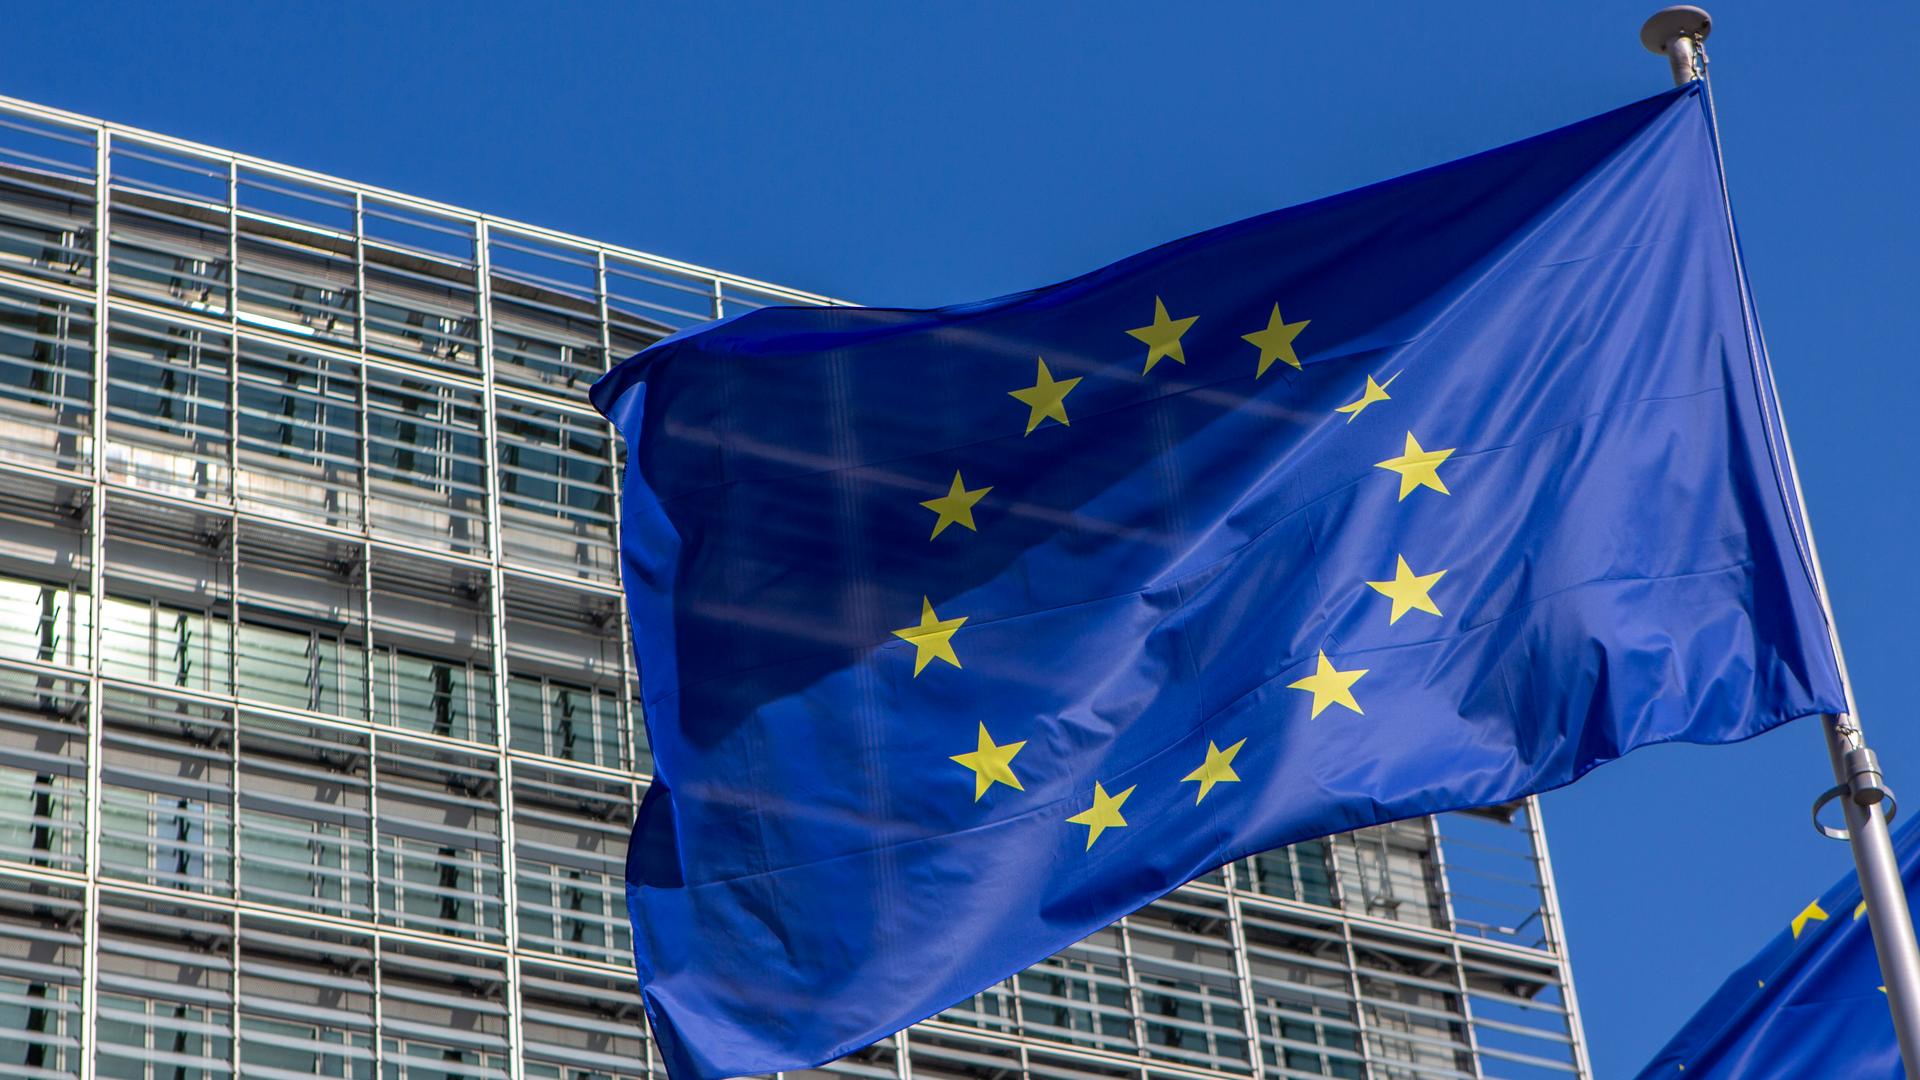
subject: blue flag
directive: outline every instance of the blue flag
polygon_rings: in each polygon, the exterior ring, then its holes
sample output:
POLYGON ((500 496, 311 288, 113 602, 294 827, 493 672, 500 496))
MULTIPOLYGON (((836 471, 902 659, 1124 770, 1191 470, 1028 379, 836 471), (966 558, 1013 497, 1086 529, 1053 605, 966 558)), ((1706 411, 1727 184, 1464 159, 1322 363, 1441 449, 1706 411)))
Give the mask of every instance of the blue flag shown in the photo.
POLYGON ((1219 864, 1276 846, 1394 819, 1509 800, 1559 785, 1641 744, 1740 740, 1796 716, 1841 708, 1837 672, 1810 577, 1700 92, 1686 87, 1513 146, 1173 242, 1071 281, 987 302, 933 310, 767 308, 674 337, 619 365, 592 393, 629 445, 620 542, 657 779, 639 810, 627 868, 639 980, 653 1029, 676 1080, 792 1069, 847 1053, 982 989, 1219 864))
MULTIPOLYGON (((1639 1074, 1640 1080, 1804 1080, 1811 1077, 1884 1078, 1891 1080, 1905 1075, 1857 875, 1851 872, 1800 911, 1756 957, 1734 973, 1639 1074)), ((1920 891, 1920 823, 1908 823, 1894 833, 1893 841, 1906 891, 1920 891)))

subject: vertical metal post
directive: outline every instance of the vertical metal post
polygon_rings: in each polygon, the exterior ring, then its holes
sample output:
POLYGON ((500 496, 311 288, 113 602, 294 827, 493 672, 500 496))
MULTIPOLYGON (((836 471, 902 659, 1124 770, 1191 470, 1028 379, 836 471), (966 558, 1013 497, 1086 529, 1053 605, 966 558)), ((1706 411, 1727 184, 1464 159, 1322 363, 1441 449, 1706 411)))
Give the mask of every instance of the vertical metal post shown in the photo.
POLYGON ((1547 946, 1555 955, 1558 963, 1562 1004, 1566 1016, 1568 1036, 1572 1044, 1577 1076, 1589 1079, 1593 1074, 1580 1012, 1553 871, 1540 808, 1540 800, 1538 795, 1526 799, 1526 812, 1533 859, 1541 892, 1541 909, 1547 946))
MULTIPOLYGON (((1733 253, 1757 392, 1769 395, 1782 455, 1791 478, 1791 497, 1798 511, 1807 559, 1833 651, 1847 713, 1823 716, 1823 729, 1837 786, 1815 804, 1815 814, 1831 796, 1842 804, 1847 827, 1844 836, 1850 843, 1864 897, 1906 1078, 1920 1080, 1920 943, 1916 939, 1901 872, 1891 844, 1882 800, 1889 794, 1858 725, 1858 712, 1837 633, 1830 600, 1779 401, 1766 365, 1764 346, 1753 323, 1745 274, 1734 232, 1716 118, 1712 136, 1726 213, 1728 241, 1733 253)), ((1662 10, 1647 21, 1641 32, 1642 45, 1669 58, 1677 85, 1697 78, 1706 85, 1703 43, 1711 30, 1711 18, 1699 8, 1683 5, 1662 10)))
MULTIPOLYGON (((226 551, 228 582, 227 694, 240 697, 240 546, 238 536, 241 499, 241 473, 239 467, 240 350, 238 308, 239 234, 239 184, 237 159, 227 160, 228 292, 225 305, 227 318, 227 484, 226 551)), ((241 804, 239 739, 243 715, 237 705, 229 706, 228 803, 229 876, 234 899, 243 901, 242 880, 245 871, 241 804)), ((228 1064, 234 1076, 242 1075, 243 1034, 239 992, 242 982, 242 916, 238 903, 227 913, 231 936, 228 1064)))
MULTIPOLYGON (((1143 1001, 1131 943, 1131 918, 1127 917, 1112 925, 1120 945, 1120 960, 1127 987, 1128 1006, 1135 1045, 1142 1048, 1149 1045, 1144 1015, 1143 1001)), ((1089 1012, 1093 1024, 1098 1025, 1098 994, 1093 975, 1089 972, 1089 1012)))
POLYGON ((1230 863, 1221 869, 1226 898, 1230 939, 1233 947, 1235 971, 1244 1017, 1243 1029, 1248 1041, 1252 1077, 1256 1080, 1263 1080, 1265 1072, 1258 1007, 1258 1000, 1248 949, 1238 883, 1238 864, 1230 863))
POLYGON ((103 764, 104 703, 102 685, 105 606, 105 546, 106 436, 110 201, 112 149, 110 129, 95 127, 94 299, 93 356, 87 521, 89 601, 93 610, 88 631, 87 730, 84 849, 85 882, 81 934, 83 939, 79 1071, 81 1080, 97 1077, 99 991, 99 930, 103 764))
MULTIPOLYGON (((1380 1065, 1374 1053, 1357 955, 1353 942, 1353 927, 1348 890, 1338 853, 1337 837, 1328 838, 1324 846, 1331 900, 1342 916, 1339 920, 1340 933, 1348 992, 1351 998, 1355 1041, 1364 1080, 1373 1080, 1381 1074, 1380 1065)), ((1302 895, 1296 887, 1296 898, 1302 895)))
MULTIPOLYGON (((1879 801, 1863 801, 1879 791, 1877 769, 1869 782, 1854 768, 1861 754, 1868 754, 1852 716, 1823 716, 1823 728, 1838 788, 1846 789, 1839 801, 1843 808, 1851 847, 1907 1077, 1920 1077, 1920 955, 1901 872, 1891 844, 1885 813, 1879 801)), ((1852 708, 1850 684, 1846 695, 1852 708)))
POLYGON ((370 383, 367 371, 366 220, 364 192, 356 191, 353 196, 355 299, 355 366, 359 395, 357 411, 359 508, 356 521, 349 526, 358 536, 361 618, 362 721, 366 724, 367 771, 368 917, 375 930, 370 936, 369 982, 372 989, 370 1046, 373 1076, 386 1077, 383 975, 383 939, 377 931, 379 926, 381 838, 378 768, 380 747, 374 724, 376 687, 374 682, 373 585, 371 580, 370 383))
POLYGON ((504 604, 503 529, 491 281, 491 234, 488 220, 483 217, 474 221, 477 321, 484 406, 483 424, 487 515, 488 630, 490 638, 496 763, 499 770, 498 805, 500 817, 503 939, 507 949, 504 990, 507 1025, 509 1078, 517 1080, 525 1075, 524 1056, 521 950, 519 942, 518 879, 509 711, 510 690, 504 604))
MULTIPOLYGON (((650 760, 643 771, 639 753, 645 716, 637 692, 637 680, 627 600, 617 566, 619 541, 622 531, 624 477, 621 472, 621 434, 604 418, 597 429, 607 436, 607 460, 611 482, 612 545, 615 552, 615 596, 613 611, 619 643, 614 665, 619 682, 618 705, 623 732, 621 769, 629 773, 655 773, 650 760)), ((603 374, 621 359, 612 355, 610 286, 605 249, 595 250, 596 307, 603 374)), ((631 807, 635 815, 645 789, 630 789, 631 807)))
MULTIPOLYGON (((1435 927, 1453 934, 1460 933, 1454 916, 1453 897, 1445 859, 1439 816, 1430 814, 1424 821, 1434 888, 1428 892, 1429 897, 1439 901, 1434 913, 1440 921, 1435 927)), ((1473 1078, 1485 1076, 1473 1011, 1472 996, 1466 977, 1464 956, 1457 939, 1446 945, 1460 1007, 1461 1027, 1468 1051, 1469 1073, 1473 1078)))

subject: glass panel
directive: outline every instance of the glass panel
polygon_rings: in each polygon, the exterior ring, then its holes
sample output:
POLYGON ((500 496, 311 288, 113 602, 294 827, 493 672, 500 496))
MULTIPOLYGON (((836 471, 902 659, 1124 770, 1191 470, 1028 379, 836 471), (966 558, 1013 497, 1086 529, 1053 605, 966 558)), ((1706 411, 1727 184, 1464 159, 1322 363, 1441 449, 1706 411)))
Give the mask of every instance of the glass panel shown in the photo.
POLYGON ((390 941, 383 949, 381 997, 383 1009, 382 1040, 383 1080, 505 1080, 507 1073, 507 1011, 504 1000, 504 973, 500 960, 390 941))
POLYGON ((45 584, 0 576, 0 658, 34 661, 71 667, 86 667, 90 632, 91 607, 84 592, 71 585, 45 584))
POLYGON ((358 303, 353 243, 350 238, 304 230, 284 221, 243 220, 239 244, 238 304, 241 314, 251 323, 276 327, 305 336, 344 342, 354 341, 358 303))
POLYGON ((1247 1027, 1225 902, 1186 889, 1127 918, 1126 925, 1140 996, 1148 1054, 1212 1070, 1244 1073, 1249 1071, 1247 1027))
POLYGON ((578 589, 556 582, 515 577, 506 581, 505 623, 509 671, 507 703, 511 746, 520 752, 557 757, 612 769, 631 769, 650 774, 654 766, 643 732, 631 731, 630 706, 622 687, 627 666, 617 594, 578 589))
POLYGON ((100 849, 103 874, 191 892, 232 895, 232 817, 231 716, 225 711, 149 695, 109 689, 105 698, 100 849))
POLYGON ((95 262, 95 176, 96 148, 92 132, 13 115, 0 124, 0 267, 13 273, 78 287, 89 287, 95 262))
POLYGON ((473 663, 421 656, 382 646, 375 649, 372 658, 375 721, 404 729, 490 744, 496 739, 492 673, 473 663))
POLYGON ((640 1080, 650 1075, 648 1042, 638 1002, 627 979, 525 963, 520 977, 522 1054, 527 1076, 555 1080, 640 1080))
POLYGON ((226 315, 231 271, 227 168, 220 164, 116 138, 111 162, 112 187, 109 218, 110 287, 113 293, 206 314, 226 315))
POLYGON ((474 256, 475 223, 429 216, 414 210, 367 200, 365 220, 368 237, 365 245, 366 341, 369 351, 444 368, 469 372, 479 371, 478 295, 474 256))
POLYGON ((238 395, 239 497, 243 508, 264 511, 277 517, 290 515, 341 528, 357 528, 361 520, 360 374, 357 365, 245 337, 241 339, 238 395))
POLYGON ((951 1032, 915 1027, 907 1031, 911 1075, 918 1080, 1020 1080, 1024 1076, 1019 1049, 1015 1045, 971 1039, 951 1032))
POLYGON ((509 680, 509 719, 513 748, 612 768, 625 768, 624 726, 618 693, 608 690, 583 687, 541 677, 515 676, 509 680))
POLYGON ((490 230, 490 253, 494 373, 497 379, 560 392, 577 399, 606 366, 605 350, 601 347, 596 262, 592 252, 556 246, 495 227, 490 230))
POLYGON ((1330 865, 1328 861, 1329 841, 1313 840, 1258 854, 1237 864, 1236 879, 1241 886, 1251 892, 1330 907, 1335 906, 1330 865))
POLYGON ((1348 910, 1423 926, 1445 928, 1445 912, 1439 896, 1428 819, 1420 818, 1357 830, 1334 837, 1333 846, 1344 891, 1343 899, 1348 910))
POLYGON ((1474 1044, 1485 1068, 1496 1060, 1503 1064, 1485 1070, 1491 1074, 1545 1077, 1576 1072, 1569 1018, 1555 969, 1549 964, 1532 965, 1506 954, 1495 955, 1463 948, 1464 974, 1470 998, 1474 1044))
POLYGON ((632 819, 632 795, 627 785, 556 771, 524 766, 516 770, 514 794, 519 940, 522 947, 625 966, 631 955, 631 935, 625 903, 624 856, 632 819))
POLYGON ((1291 1070, 1283 1075, 1358 1078, 1364 1076, 1359 1032, 1355 1019, 1345 940, 1337 924, 1300 920, 1284 912, 1259 909, 1243 905, 1243 920, 1262 1056, 1267 1069, 1291 1070))
POLYGON ((189 611, 155 601, 143 601, 110 596, 104 601, 102 633, 102 673, 111 677, 143 681, 219 694, 231 694, 229 674, 230 625, 223 616, 205 611, 189 611))
POLYGON ((380 724, 440 736, 494 745, 498 736, 488 576, 476 567, 378 549, 373 552, 371 571, 371 609, 373 719, 380 724))
POLYGON ((359 541, 249 520, 240 522, 238 535, 240 610, 236 679, 241 697, 287 709, 366 719, 368 710, 368 660, 366 654, 364 550, 359 541))
POLYGON ((293 709, 333 714, 358 715, 364 714, 367 662, 364 650, 357 642, 342 640, 339 634, 312 629, 294 630, 243 621, 239 628, 238 678, 241 696, 293 709))
POLYGON ((232 693, 231 554, 228 536, 233 524, 224 514, 173 503, 110 494, 107 501, 105 552, 107 596, 100 609, 101 670, 107 677, 153 683, 225 696, 232 693))
POLYGON ((89 436, 93 429, 92 406, 94 367, 92 307, 0 285, 0 458, 45 467, 88 472, 89 436))
POLYGON ((1028 1051, 1029 1075, 1035 1080, 1142 1080, 1142 1068, 1114 1062, 1100 1061, 1053 1052, 1042 1046, 1036 1046, 1028 1051))
POLYGON ((547 409, 503 399, 498 402, 497 433, 499 459, 503 554, 510 560, 562 574, 611 582, 615 580, 611 461, 608 430, 603 420, 563 410, 547 409))
POLYGON ((30 1080, 78 1077, 81 1067, 81 1036, 85 1025, 81 1014, 84 901, 80 889, 0 875, 0 1075, 30 1080))
POLYGON ((1455 964, 1440 945, 1392 940, 1355 933, 1354 951, 1368 1054, 1378 1060, 1413 1069, 1386 1068, 1384 1076, 1470 1075, 1474 1069, 1455 981, 1455 964))
POLYGON ((229 487, 229 399, 232 354, 227 334, 120 315, 110 331, 108 374, 108 470, 114 478, 166 494, 190 498, 210 498, 224 495, 229 487))
POLYGON ((486 552, 486 467, 482 400, 478 391, 369 369, 367 393, 372 526, 378 532, 463 553, 486 552))
POLYGON ((941 1012, 937 1018, 943 1021, 1005 1033, 1014 1031, 1018 1025, 1015 998, 1016 994, 1014 980, 1010 979, 996 984, 941 1012))
POLYGON ((102 899, 99 952, 98 1076, 121 1080, 208 1080, 231 1075, 232 1033, 232 936, 227 913, 173 905, 161 908, 124 900, 102 899))
POLYGON ((260 1080, 295 1080, 312 1076, 341 1080, 373 1080, 374 990, 371 976, 373 951, 370 939, 320 928, 250 919, 242 925, 239 968, 239 1054, 243 1075, 260 1080))
POLYGON ((365 735, 248 715, 242 729, 240 755, 241 896, 245 899, 348 918, 371 919, 373 910, 369 759, 365 735))
POLYGON ((0 859, 77 872, 84 872, 86 799, 87 714, 84 683, 0 667, 0 859))
POLYGON ((379 758, 379 915, 383 922, 455 936, 500 942, 504 937, 504 906, 496 762, 489 758, 383 740, 379 758))
POLYGON ((1014 977, 1024 1034, 1127 1053, 1136 1051, 1130 994, 1118 926, 1106 928, 1014 977))

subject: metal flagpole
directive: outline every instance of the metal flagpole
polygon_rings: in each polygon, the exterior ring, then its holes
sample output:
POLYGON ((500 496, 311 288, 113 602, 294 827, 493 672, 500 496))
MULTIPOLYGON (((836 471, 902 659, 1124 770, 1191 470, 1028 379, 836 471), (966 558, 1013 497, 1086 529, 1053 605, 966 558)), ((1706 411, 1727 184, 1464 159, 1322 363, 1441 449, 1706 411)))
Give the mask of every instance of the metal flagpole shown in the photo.
MULTIPOLYGON (((1792 476, 1792 496, 1798 510, 1807 553, 1840 676, 1847 713, 1823 716, 1824 732, 1836 783, 1813 805, 1814 825, 1826 836, 1850 841, 1907 1080, 1920 1080, 1920 952, 1897 859, 1891 844, 1887 821, 1897 806, 1858 724, 1858 712, 1835 627, 1832 611, 1779 401, 1769 377, 1762 380, 1760 390, 1770 395, 1784 459, 1792 476), (1846 823, 1844 831, 1821 824, 1818 813, 1831 801, 1840 802, 1846 823)), ((1667 56, 1676 86, 1698 79, 1707 86, 1703 43, 1711 30, 1711 17, 1699 7, 1679 4, 1656 13, 1642 27, 1641 40, 1646 49, 1667 56)), ((1756 326, 1752 326, 1743 266, 1736 266, 1755 364, 1765 364, 1756 326)), ((1728 232, 1738 262, 1729 203, 1728 232)), ((1716 157, 1720 156, 1716 121, 1713 134, 1716 157)), ((1724 165, 1720 175, 1725 195, 1724 165)))

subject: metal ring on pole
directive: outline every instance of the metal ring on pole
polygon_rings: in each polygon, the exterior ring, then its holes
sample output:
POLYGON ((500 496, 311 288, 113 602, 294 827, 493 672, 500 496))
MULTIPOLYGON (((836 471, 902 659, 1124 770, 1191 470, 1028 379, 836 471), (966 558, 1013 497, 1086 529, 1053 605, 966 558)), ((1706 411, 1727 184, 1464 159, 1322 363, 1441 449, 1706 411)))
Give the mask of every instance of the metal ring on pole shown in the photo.
MULTIPOLYGON (((1851 796, 1849 785, 1837 785, 1824 792, 1816 800, 1811 811, 1814 828, 1828 838, 1844 841, 1851 840, 1850 832, 1843 828, 1837 829, 1826 825, 1821 822, 1819 815, 1826 805, 1841 798, 1851 796)), ((1890 789, 1883 789, 1885 807, 1885 819, 1890 823, 1897 813, 1897 800, 1890 789)))

